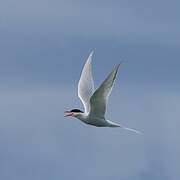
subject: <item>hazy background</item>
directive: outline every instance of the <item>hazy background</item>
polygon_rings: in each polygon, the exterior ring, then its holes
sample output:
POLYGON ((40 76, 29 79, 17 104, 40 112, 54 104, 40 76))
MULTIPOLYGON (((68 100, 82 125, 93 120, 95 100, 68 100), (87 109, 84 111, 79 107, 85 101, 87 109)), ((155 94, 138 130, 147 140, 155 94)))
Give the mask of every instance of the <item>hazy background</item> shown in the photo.
POLYGON ((180 2, 171 0, 154 0, 150 1, 138 0, 100 1, 64 0, 0 0, 0 7, 0 180, 60 180, 64 179, 109 180, 180 180, 180 174, 180 129, 180 51, 180 2), (77 83, 79 79, 81 69, 91 50, 94 50, 93 63, 93 74, 97 86, 116 64, 125 59, 117 78, 116 85, 110 98, 107 115, 108 119, 142 131, 142 136, 120 129, 97 128, 86 125, 77 120, 63 117, 63 111, 73 108, 83 108, 77 96, 77 83))

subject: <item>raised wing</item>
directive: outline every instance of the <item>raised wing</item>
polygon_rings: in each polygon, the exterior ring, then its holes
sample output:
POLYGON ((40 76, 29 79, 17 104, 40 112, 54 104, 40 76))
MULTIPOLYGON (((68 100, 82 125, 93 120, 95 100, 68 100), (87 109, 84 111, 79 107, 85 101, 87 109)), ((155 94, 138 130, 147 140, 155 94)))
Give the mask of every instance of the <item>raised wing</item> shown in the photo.
POLYGON ((115 67, 115 68, 104 81, 100 86, 94 93, 90 99, 90 107, 91 105, 90 114, 88 115, 95 117, 103 119, 105 118, 106 107, 107 101, 108 103, 108 98, 112 90, 117 73, 119 68, 120 64, 115 67))
POLYGON ((85 112, 85 113, 89 113, 90 109, 90 99, 94 92, 94 84, 92 74, 92 68, 91 64, 93 52, 92 51, 88 58, 83 68, 80 79, 78 85, 78 95, 84 106, 85 112))

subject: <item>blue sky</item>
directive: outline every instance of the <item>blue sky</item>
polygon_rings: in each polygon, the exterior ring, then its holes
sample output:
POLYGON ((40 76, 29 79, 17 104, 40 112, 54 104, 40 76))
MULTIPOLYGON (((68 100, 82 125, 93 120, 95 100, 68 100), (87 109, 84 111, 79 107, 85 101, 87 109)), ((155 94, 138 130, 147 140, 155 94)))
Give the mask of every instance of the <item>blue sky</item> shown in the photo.
POLYGON ((179 81, 180 53, 179 49, 180 45, 179 1, 162 0, 144 1, 140 0, 116 1, 78 1, 35 0, 30 1, 14 0, 0 1, 0 97, 1 101, 0 108, 0 179, 6 180, 73 179, 93 179, 116 180, 123 179, 128 180, 133 179, 178 180, 180 176, 179 167, 180 163, 179 127, 180 88, 179 81), (77 95, 77 83, 79 79, 81 69, 91 50, 94 50, 93 63, 93 73, 96 86, 101 82, 116 64, 123 60, 125 61, 120 70, 108 107, 107 118, 143 132, 142 137, 120 129, 100 129, 87 126, 74 119, 66 119, 62 116, 65 109, 82 107, 77 95))

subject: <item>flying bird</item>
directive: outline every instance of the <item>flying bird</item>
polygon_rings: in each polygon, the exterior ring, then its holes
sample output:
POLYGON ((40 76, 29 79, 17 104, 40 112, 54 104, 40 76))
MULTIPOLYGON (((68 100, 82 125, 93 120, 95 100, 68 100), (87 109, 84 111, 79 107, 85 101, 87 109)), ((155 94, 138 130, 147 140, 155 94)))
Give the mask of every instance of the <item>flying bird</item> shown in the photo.
POLYGON ((105 116, 106 108, 108 101, 110 95, 113 88, 114 82, 116 78, 117 73, 121 63, 116 66, 113 70, 102 83, 95 91, 94 87, 94 83, 92 75, 92 58, 93 52, 91 52, 82 70, 81 76, 78 85, 78 95, 84 107, 84 111, 77 109, 73 109, 69 111, 65 111, 65 117, 69 116, 74 117, 78 119, 87 124, 92 125, 98 127, 118 127, 132 131, 137 133, 141 133, 139 131, 129 128, 126 127, 119 124, 106 119, 105 116))

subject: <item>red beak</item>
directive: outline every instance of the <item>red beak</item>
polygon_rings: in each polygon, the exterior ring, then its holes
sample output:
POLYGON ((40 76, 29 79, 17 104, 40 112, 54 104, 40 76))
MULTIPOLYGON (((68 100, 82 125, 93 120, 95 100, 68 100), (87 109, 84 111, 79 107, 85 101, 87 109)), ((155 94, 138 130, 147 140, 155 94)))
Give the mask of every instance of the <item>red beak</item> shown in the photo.
POLYGON ((65 113, 64 117, 73 116, 73 112, 67 111, 63 112, 65 113))

